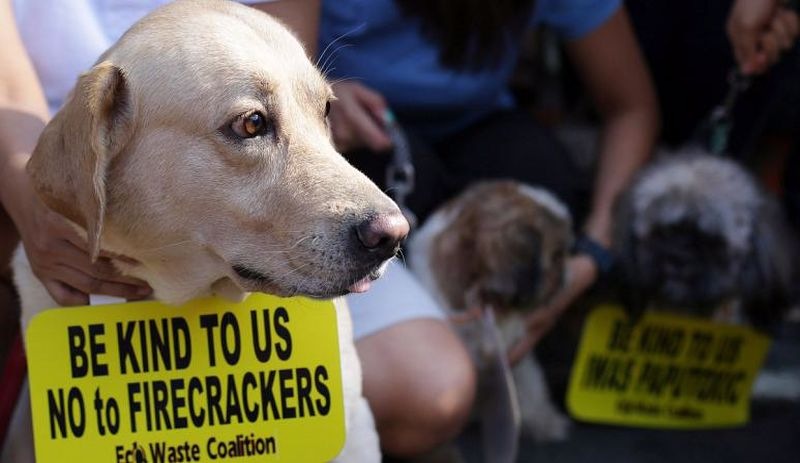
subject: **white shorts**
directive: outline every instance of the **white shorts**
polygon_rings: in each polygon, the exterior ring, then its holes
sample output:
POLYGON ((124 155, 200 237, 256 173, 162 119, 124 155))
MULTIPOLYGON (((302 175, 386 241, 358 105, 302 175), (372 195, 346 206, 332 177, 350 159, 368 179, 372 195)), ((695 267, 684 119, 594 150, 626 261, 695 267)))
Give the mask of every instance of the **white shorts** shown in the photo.
POLYGON ((416 279, 404 265, 396 260, 392 260, 381 278, 372 283, 370 290, 365 293, 351 294, 346 297, 352 316, 354 333, 356 339, 369 335, 395 324, 409 320, 422 318, 445 319, 444 313, 428 292, 416 279))

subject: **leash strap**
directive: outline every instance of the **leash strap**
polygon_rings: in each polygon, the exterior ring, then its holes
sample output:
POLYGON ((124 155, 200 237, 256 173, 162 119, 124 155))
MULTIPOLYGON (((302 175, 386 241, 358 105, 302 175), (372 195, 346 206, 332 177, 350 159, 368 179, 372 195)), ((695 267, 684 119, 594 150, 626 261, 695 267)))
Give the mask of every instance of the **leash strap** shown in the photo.
POLYGON ((701 128, 700 138, 711 153, 719 155, 723 154, 727 149, 731 132, 733 127, 733 110, 738 99, 750 86, 752 82, 752 78, 744 75, 735 67, 729 72, 728 79, 728 90, 722 102, 713 108, 708 118, 701 128))
MULTIPOLYGON (((728 91, 723 101, 712 110, 710 115, 701 127, 697 139, 708 148, 711 153, 719 155, 724 154, 727 149, 729 140, 733 125, 733 110, 739 96, 748 90, 752 83, 752 77, 743 75, 735 65, 728 75, 728 91)), ((794 11, 800 14, 800 0, 781 0, 781 6, 794 11)))
POLYGON ((517 461, 519 436, 521 431, 521 416, 516 388, 507 355, 498 326, 494 308, 486 305, 482 312, 481 318, 482 332, 481 339, 483 355, 489 355, 484 360, 485 366, 479 378, 483 399, 477 408, 481 423, 481 439, 484 461, 494 463, 511 463, 517 461))
POLYGON ((415 189, 415 171, 407 136, 396 120, 393 113, 388 108, 384 114, 384 121, 385 129, 391 138, 393 145, 392 158, 386 169, 386 183, 388 192, 398 205, 409 223, 411 228, 415 228, 418 222, 416 216, 407 206, 406 199, 415 189))

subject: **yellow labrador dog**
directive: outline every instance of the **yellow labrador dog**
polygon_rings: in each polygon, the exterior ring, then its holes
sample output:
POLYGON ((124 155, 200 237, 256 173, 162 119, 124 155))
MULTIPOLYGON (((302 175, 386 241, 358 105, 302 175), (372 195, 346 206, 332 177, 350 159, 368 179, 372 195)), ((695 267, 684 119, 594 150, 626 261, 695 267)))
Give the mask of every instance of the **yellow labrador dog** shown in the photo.
MULTIPOLYGON (((119 271, 149 282, 157 299, 175 304, 213 293, 240 300, 248 290, 287 296, 298 294, 327 298, 367 289, 371 280, 378 277, 408 231, 408 225, 395 204, 334 150, 325 117, 332 90, 307 58, 301 45, 280 23, 253 9, 227 1, 179 0, 157 10, 136 24, 79 81, 66 105, 45 128, 27 169, 39 194, 50 207, 70 220, 86 236, 93 258, 102 250, 132 257, 141 264, 120 266, 119 271)), ((377 436, 369 409, 362 395, 360 369, 353 342, 341 342, 347 433, 345 448, 337 461, 380 462, 377 436)), ((24 252, 18 251, 13 265, 22 302, 23 329, 38 311, 57 305, 31 271, 24 252)), ((29 399, 25 396, 17 408, 3 454, 3 462, 33 462, 29 399)), ((343 302, 338 304, 340 339, 352 339, 349 315, 343 302)))

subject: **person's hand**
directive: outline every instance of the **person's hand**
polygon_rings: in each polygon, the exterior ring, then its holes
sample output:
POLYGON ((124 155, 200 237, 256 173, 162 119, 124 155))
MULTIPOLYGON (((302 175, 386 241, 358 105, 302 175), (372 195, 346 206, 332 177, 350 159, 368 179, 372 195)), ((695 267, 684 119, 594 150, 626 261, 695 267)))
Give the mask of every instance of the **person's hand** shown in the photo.
POLYGON ((737 62, 742 73, 747 75, 763 73, 778 60, 782 52, 792 47, 797 38, 800 31, 797 13, 787 8, 781 6, 777 0, 737 0, 732 8, 727 21, 727 33, 733 47, 737 62))
POLYGON ((329 117, 334 143, 339 152, 345 152, 365 147, 377 152, 387 151, 391 146, 391 141, 383 128, 383 118, 388 105, 382 95, 359 83, 348 81, 333 84, 336 100, 332 102, 329 117))
POLYGON ((594 262, 589 256, 577 255, 570 258, 567 264, 569 279, 566 286, 554 297, 550 304, 536 309, 526 318, 526 333, 518 342, 509 349, 508 353, 509 363, 513 366, 532 350, 541 338, 551 330, 561 316, 577 298, 587 290, 594 283, 598 276, 597 268, 594 262))
POLYGON ((112 265, 111 259, 130 260, 124 257, 102 253, 96 262, 92 263, 88 252, 86 243, 61 216, 52 211, 41 202, 25 177, 16 182, 8 182, 7 187, 14 183, 16 204, 6 206, 17 227, 33 272, 42 283, 53 298, 61 305, 87 305, 89 294, 100 294, 120 297, 131 300, 140 299, 149 295, 152 291, 146 283, 137 279, 121 276, 112 265))

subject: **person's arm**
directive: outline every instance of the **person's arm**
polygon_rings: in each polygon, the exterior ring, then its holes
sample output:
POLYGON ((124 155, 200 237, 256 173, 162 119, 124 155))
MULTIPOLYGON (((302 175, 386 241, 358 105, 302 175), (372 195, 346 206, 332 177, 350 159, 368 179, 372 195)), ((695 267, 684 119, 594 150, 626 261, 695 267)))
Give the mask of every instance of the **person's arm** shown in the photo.
POLYGON ((25 166, 48 119, 47 104, 38 79, 17 30, 10 0, 0 0, 0 60, 3 64, 0 68, 0 203, 12 220, 24 244, 32 269, 56 301, 63 305, 86 304, 90 292, 135 299, 150 293, 144 282, 119 276, 106 256, 95 263, 91 262, 83 241, 64 219, 48 209, 36 196, 25 170, 25 166))
MULTIPOLYGON (((340 81, 332 84, 336 100, 332 102, 329 118, 335 147, 342 153, 365 147, 377 152, 385 151, 391 147, 391 141, 383 128, 383 118, 388 106, 381 94, 355 81, 340 81)), ((320 20, 320 0, 278 0, 270 2, 257 3, 252 6, 277 18, 294 31, 305 47, 307 52, 314 62, 321 58, 324 63, 325 56, 318 57, 318 53, 330 53, 334 50, 317 50, 319 24, 320 20)))
MULTIPOLYGON (((597 108, 603 122, 598 165, 590 214, 582 228, 587 236, 603 246, 610 247, 612 237, 612 211, 617 197, 628 185, 637 171, 647 160, 652 151, 659 129, 657 98, 645 63, 639 49, 624 7, 616 12, 601 26, 586 36, 568 43, 567 50, 597 108)), ((527 335, 509 351, 510 362, 514 363, 524 356, 555 323, 572 302, 591 286, 598 277, 598 269, 593 259, 580 253, 568 260, 569 283, 548 306, 538 309, 527 320, 527 335)))
POLYGON ((23 171, 28 158, 35 145, 39 135, 49 118, 46 101, 37 77, 23 46, 15 25, 11 0, 1 0, 0 5, 0 43, 4 44, 0 51, 0 58, 4 64, 0 68, 0 108, 3 112, 0 122, 0 174, 4 180, 3 185, 18 180, 18 176, 12 175, 23 171), (29 117, 17 118, 13 116, 23 114, 29 117))
POLYGON ((618 10, 606 23, 585 37, 567 44, 567 50, 581 77, 603 121, 602 136, 600 145, 598 169, 594 187, 591 212, 584 226, 585 233, 607 247, 611 242, 611 219, 613 206, 617 197, 627 186, 636 172, 647 160, 653 148, 659 129, 659 122, 657 98, 647 67, 639 49, 624 6, 618 10))
POLYGON ((779 0, 737 0, 731 9, 727 22, 727 33, 733 48, 737 62, 742 73, 747 74, 760 74, 764 72, 779 59, 780 54, 793 46, 800 32, 800 26, 797 13, 783 6, 779 0))
POLYGON ((320 14, 320 0, 276 0, 276 1, 256 3, 251 4, 251 6, 267 13, 283 22, 288 28, 292 30, 304 46, 309 57, 316 57, 320 14))

